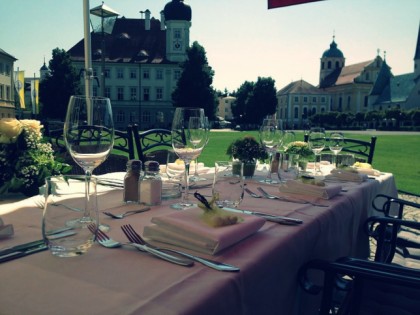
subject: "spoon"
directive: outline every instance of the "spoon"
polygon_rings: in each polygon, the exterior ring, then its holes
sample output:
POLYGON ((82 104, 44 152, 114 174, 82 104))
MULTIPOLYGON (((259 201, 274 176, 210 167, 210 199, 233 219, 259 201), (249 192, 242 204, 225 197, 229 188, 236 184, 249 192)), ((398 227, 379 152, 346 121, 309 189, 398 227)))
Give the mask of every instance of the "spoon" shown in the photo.
POLYGON ((127 211, 121 214, 115 214, 105 211, 103 211, 104 214, 111 217, 115 219, 122 219, 126 217, 127 216, 132 215, 138 213, 144 212, 150 210, 150 207, 146 207, 140 209, 127 211))

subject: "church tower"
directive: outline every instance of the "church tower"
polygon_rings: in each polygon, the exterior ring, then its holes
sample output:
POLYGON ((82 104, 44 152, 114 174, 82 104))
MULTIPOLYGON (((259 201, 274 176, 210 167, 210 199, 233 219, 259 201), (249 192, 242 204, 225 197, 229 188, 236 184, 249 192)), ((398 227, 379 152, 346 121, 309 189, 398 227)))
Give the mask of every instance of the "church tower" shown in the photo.
POLYGON ((419 29, 417 42, 415 54, 414 59, 414 77, 417 78, 415 79, 420 78, 420 22, 419 24, 419 29))
POLYGON ((189 35, 191 24, 191 20, 192 14, 190 6, 182 0, 173 0, 166 4, 163 11, 164 22, 166 26, 166 56, 169 61, 176 62, 181 62, 185 61, 187 57, 186 50, 189 46, 189 35))
POLYGON ((324 52, 321 58, 320 71, 320 76, 319 85, 323 87, 323 82, 326 77, 335 71, 344 67, 345 63, 345 59, 343 53, 337 48, 337 44, 335 42, 335 36, 333 36, 333 40, 331 44, 329 49, 324 52))
POLYGON ((49 70, 47 66, 46 67, 45 57, 44 59, 44 63, 42 67, 40 69, 40 80, 42 81, 46 76, 49 70))

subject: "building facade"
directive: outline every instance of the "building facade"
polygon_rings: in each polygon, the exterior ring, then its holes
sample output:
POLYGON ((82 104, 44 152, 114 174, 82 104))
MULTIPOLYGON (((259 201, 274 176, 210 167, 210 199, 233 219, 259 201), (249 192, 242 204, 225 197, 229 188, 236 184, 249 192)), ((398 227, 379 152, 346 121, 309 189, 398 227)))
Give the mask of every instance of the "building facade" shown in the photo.
POLYGON ((236 98, 232 96, 226 95, 228 96, 220 97, 218 99, 217 116, 223 119, 224 120, 230 121, 234 118, 232 112, 232 105, 236 100, 236 98))
MULTIPOLYGON (((129 124, 138 123, 141 129, 147 129, 161 127, 168 128, 171 123, 174 110, 172 103, 172 93, 182 72, 180 65, 187 57, 186 51, 189 46, 189 33, 191 25, 191 8, 181 0, 173 0, 166 4, 162 12, 160 20, 153 18, 149 10, 144 11, 146 17, 138 19, 117 18, 111 34, 103 37, 101 33, 92 33, 91 43, 92 49, 93 76, 97 77, 101 76, 103 56, 105 64, 105 87, 94 84, 93 95, 102 95, 110 98, 113 109, 114 119, 116 128, 123 128, 129 124)), ((84 68, 84 41, 82 40, 68 51, 74 66, 79 71, 84 68)))
MULTIPOLYGON (((15 105, 15 87, 14 70, 14 63, 17 59, 11 55, 0 48, 0 118, 11 118, 16 116, 15 105)), ((18 86, 23 89, 23 82, 18 86)))

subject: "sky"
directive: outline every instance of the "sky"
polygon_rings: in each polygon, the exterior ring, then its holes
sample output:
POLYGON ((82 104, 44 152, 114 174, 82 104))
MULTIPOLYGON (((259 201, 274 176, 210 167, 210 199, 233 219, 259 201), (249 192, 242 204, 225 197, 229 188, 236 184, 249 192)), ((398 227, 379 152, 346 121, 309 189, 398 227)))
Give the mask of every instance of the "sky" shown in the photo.
MULTIPOLYGON (((414 71, 413 59, 419 30, 420 16, 420 0, 329 0, 300 5, 267 10, 267 0, 184 0, 192 7, 192 25, 190 31, 190 44, 196 40, 206 51, 208 62, 214 71, 213 87, 222 91, 226 89, 230 92, 236 90, 246 81, 256 82, 259 77, 270 77, 275 80, 276 88, 280 89, 291 82, 302 79, 314 85, 319 83, 320 59, 324 51, 328 49, 333 37, 346 59, 346 66, 374 59, 378 53, 383 57, 386 51, 386 60, 394 75, 409 73, 414 71)), ((48 66, 54 48, 69 49, 83 38, 83 0, 30 0, 18 1, 0 0, 0 11, 2 15, 0 22, 0 48, 18 59, 15 63, 15 69, 25 70, 25 77, 39 76, 39 70, 45 59, 48 66)), ((105 4, 127 18, 140 18, 140 11, 150 10, 153 18, 160 19, 160 14, 168 0, 106 0, 105 4)), ((101 0, 90 0, 90 9, 101 4, 101 0)))

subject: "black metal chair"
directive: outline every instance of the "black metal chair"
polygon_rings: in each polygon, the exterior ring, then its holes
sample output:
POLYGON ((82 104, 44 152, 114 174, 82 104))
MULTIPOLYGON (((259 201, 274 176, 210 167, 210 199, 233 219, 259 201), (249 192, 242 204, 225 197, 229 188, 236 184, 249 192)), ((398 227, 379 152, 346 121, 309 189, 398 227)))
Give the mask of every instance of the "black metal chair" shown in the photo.
POLYGON ((159 164, 166 164, 167 160, 167 153, 172 147, 172 140, 171 131, 167 129, 152 129, 142 132, 138 130, 138 126, 134 124, 133 129, 134 139, 136 147, 138 159, 144 163, 149 160, 153 160, 159 162, 159 164))
POLYGON ((323 293, 317 314, 324 315, 338 314, 345 315, 371 315, 420 314, 420 271, 400 266, 352 258, 342 258, 334 262, 329 262, 321 260, 313 260, 301 267, 298 276, 299 282, 304 291, 313 294, 323 293), (344 277, 349 279, 344 288, 347 295, 339 302, 335 299, 337 288, 337 280, 344 277))
MULTIPOLYGON (((344 137, 342 152, 350 153, 355 155, 355 161, 362 162, 366 162, 372 164, 376 143, 377 137, 372 136, 370 142, 357 139, 349 138, 344 137)), ((309 135, 305 134, 304 137, 304 142, 308 142, 309 135)), ((328 145, 323 151, 329 151, 328 145)), ((326 141, 328 142, 330 138, 326 137, 326 141)))

